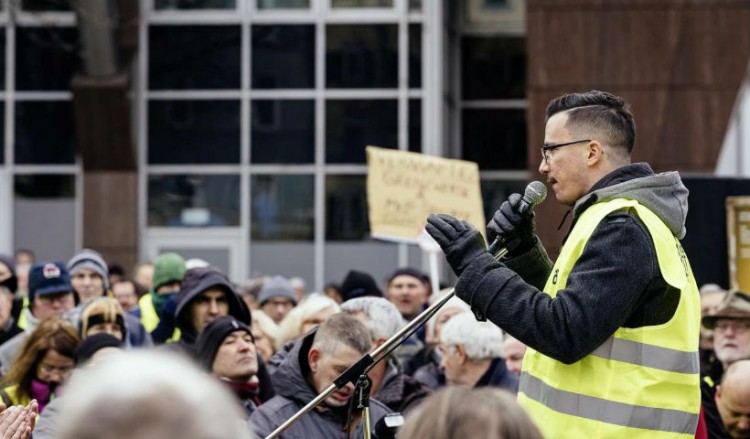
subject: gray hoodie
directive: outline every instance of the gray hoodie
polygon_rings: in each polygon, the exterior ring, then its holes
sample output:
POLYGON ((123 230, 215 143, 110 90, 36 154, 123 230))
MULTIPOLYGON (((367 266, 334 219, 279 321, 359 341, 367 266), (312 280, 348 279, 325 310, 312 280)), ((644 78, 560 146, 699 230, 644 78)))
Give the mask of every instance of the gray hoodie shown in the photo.
MULTIPOLYGON (((304 377, 310 372, 307 356, 314 337, 314 331, 298 340, 292 349, 275 370, 272 377, 277 392, 276 396, 256 409, 248 421, 251 427, 259 437, 264 438, 318 395, 304 377)), ((296 422, 279 437, 285 438, 316 439, 346 438, 346 417, 345 410, 335 412, 321 404, 296 422)), ((370 398, 370 420, 372 427, 390 411, 382 402, 370 398)), ((351 438, 363 437, 361 419, 352 433, 351 438)))
MULTIPOLYGON (((624 209, 608 215, 597 227, 571 272, 565 289, 558 291, 555 300, 541 291, 553 266, 540 242, 527 253, 502 263, 498 262, 488 253, 475 258, 462 273, 456 287, 457 295, 496 324, 524 343, 545 355, 567 364, 578 361, 596 349, 620 327, 640 327, 665 323, 673 316, 680 299, 680 291, 669 286, 662 278, 650 233, 633 212, 624 209)), ((655 175, 646 163, 638 163, 619 168, 603 178, 575 204, 573 226, 582 213, 596 202, 619 198, 634 199, 652 210, 678 238, 684 237, 688 192, 676 172, 655 175)))

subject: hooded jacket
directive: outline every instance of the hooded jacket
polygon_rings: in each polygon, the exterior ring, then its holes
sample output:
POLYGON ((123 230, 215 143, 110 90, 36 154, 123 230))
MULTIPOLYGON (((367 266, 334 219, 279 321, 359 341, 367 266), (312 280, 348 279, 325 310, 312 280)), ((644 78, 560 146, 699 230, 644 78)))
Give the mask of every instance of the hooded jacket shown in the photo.
MULTIPOLYGON (((541 291, 551 271, 552 263, 538 239, 535 247, 526 253, 503 263, 497 261, 488 252, 472 260, 460 277, 456 287, 457 295, 520 341, 545 355, 569 365, 591 353, 620 327, 634 328, 665 323, 673 316, 680 299, 679 291, 669 286, 661 275, 654 245, 648 231, 633 211, 625 210, 612 213, 601 222, 588 240, 585 249, 570 273, 566 288, 558 292, 554 299, 541 291)), ((678 239, 684 237, 688 192, 675 171, 656 175, 646 163, 636 163, 617 169, 601 179, 573 207, 573 226, 580 215, 594 203, 620 198, 635 199, 656 214, 678 239)))
POLYGON ((172 349, 177 348, 192 357, 195 357, 195 344, 198 333, 191 320, 189 304, 199 295, 210 288, 217 288, 225 292, 229 310, 227 314, 248 325, 251 323, 249 312, 227 277, 222 273, 211 267, 199 267, 188 270, 185 274, 180 292, 177 297, 175 313, 176 325, 181 330, 181 337, 178 342, 165 345, 172 349))
MULTIPOLYGON (((276 396, 255 410, 249 420, 249 425, 259 437, 265 437, 317 396, 317 393, 307 381, 306 377, 310 372, 307 356, 314 338, 314 331, 299 339, 272 374, 272 380, 278 392, 276 396)), ((317 439, 346 438, 346 409, 334 411, 321 404, 301 418, 281 435, 282 438, 317 439)), ((389 412, 388 408, 377 400, 370 398, 370 419, 372 427, 389 412)), ((351 439, 362 437, 362 419, 352 431, 351 439)))

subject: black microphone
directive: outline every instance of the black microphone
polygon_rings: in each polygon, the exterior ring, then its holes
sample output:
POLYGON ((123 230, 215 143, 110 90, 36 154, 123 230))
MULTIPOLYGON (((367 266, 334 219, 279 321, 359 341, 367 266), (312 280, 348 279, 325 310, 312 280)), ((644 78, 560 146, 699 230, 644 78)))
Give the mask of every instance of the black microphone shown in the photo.
MULTIPOLYGON (((525 188, 523 197, 516 210, 520 214, 524 215, 547 198, 547 188, 541 181, 533 181, 525 188)), ((497 251, 497 247, 503 244, 505 244, 498 234, 487 250, 498 260, 506 255, 510 250, 509 245, 497 251)))

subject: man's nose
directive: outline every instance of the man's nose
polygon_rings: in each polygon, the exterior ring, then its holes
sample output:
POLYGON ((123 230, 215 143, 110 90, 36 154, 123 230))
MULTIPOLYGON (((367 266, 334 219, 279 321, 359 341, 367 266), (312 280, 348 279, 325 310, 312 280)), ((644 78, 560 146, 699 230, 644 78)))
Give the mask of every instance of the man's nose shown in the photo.
POLYGON ((541 162, 538 169, 539 173, 544 174, 548 173, 549 171, 549 165, 547 161, 542 158, 541 162))
POLYGON ((209 303, 209 312, 212 314, 218 314, 218 304, 215 300, 211 300, 209 303))

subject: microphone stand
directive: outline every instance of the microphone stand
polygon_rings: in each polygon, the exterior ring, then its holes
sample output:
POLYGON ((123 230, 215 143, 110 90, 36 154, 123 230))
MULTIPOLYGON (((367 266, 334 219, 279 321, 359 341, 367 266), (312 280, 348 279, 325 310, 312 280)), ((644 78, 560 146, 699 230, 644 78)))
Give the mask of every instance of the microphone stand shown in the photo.
MULTIPOLYGON (((378 347, 364 356, 335 379, 333 383, 286 421, 269 434, 265 439, 272 439, 277 437, 337 390, 343 387, 350 382, 356 385, 360 377, 367 374, 370 369, 389 354, 428 320, 455 295, 455 289, 451 289, 446 294, 416 317, 404 327, 378 347)), ((504 247, 494 255, 495 259, 499 260, 506 256, 509 251, 509 247, 504 247)), ((487 250, 493 254, 500 243, 496 240, 487 250)), ((481 321, 486 321, 486 317, 475 311, 475 317, 481 321)), ((369 410, 364 414, 368 415, 363 421, 363 426, 369 424, 369 410)), ((367 439, 369 431, 364 434, 367 439)))
POLYGON ((363 357, 336 378, 334 382, 289 419, 268 435, 265 439, 271 439, 276 438, 333 393, 350 382, 355 384, 361 375, 366 374, 375 364, 383 359, 411 335, 417 329, 422 326, 429 319, 451 298, 455 295, 455 291, 452 289, 436 302, 425 310, 413 320, 381 345, 363 357))

